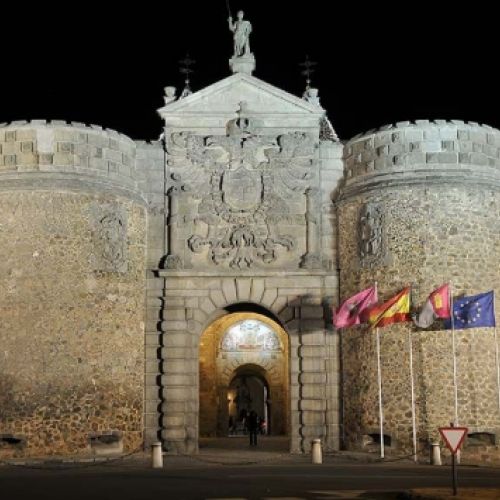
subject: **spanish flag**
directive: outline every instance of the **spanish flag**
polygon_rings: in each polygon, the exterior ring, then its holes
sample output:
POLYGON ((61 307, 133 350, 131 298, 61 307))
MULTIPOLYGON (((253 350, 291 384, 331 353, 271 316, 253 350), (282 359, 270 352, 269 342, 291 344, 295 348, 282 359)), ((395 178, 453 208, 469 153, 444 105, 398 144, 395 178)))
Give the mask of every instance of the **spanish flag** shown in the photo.
POLYGON ((375 306, 368 311, 368 317, 367 319, 372 328, 379 327, 383 327, 395 323, 409 321, 411 320, 410 313, 410 287, 407 287, 394 297, 382 304, 375 306))

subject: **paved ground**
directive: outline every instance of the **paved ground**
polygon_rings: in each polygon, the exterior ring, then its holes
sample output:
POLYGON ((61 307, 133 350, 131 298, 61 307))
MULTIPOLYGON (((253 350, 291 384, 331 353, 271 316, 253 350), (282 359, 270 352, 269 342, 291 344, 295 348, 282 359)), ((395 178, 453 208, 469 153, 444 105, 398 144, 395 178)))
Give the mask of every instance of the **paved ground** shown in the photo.
MULTIPOLYGON (((0 467, 0 500, 47 499, 140 500, 159 499, 172 500, 211 499, 260 499, 264 500, 357 498, 380 499, 411 498, 400 493, 413 488, 432 487, 450 488, 450 467, 434 467, 426 465, 415 465, 411 462, 369 463, 357 456, 345 455, 327 456, 322 465, 311 465, 309 457, 289 455, 282 441, 262 440, 257 449, 247 447, 246 441, 235 438, 229 443, 204 441, 197 457, 182 457, 164 456, 164 469, 150 469, 149 456, 135 455, 127 459, 105 464, 59 462, 27 463, 23 466, 0 467)), ((460 488, 473 487, 464 498, 477 498, 478 488, 496 488, 488 498, 500 498, 500 473, 499 469, 461 466, 459 472, 460 488)), ((430 498, 426 493, 421 491, 421 498, 430 498)), ((486 489, 479 492, 486 494, 486 489)))

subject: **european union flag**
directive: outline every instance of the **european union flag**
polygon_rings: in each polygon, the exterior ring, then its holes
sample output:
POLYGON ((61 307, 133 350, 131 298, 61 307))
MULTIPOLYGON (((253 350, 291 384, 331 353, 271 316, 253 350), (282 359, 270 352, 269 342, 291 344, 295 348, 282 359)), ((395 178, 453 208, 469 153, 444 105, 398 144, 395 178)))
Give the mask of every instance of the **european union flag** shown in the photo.
MULTIPOLYGON (((454 300, 453 305, 453 311, 454 329, 460 329, 487 327, 495 327, 494 298, 494 291, 490 291, 478 295, 462 297, 454 300)), ((451 319, 445 320, 445 328, 451 329, 451 319)))

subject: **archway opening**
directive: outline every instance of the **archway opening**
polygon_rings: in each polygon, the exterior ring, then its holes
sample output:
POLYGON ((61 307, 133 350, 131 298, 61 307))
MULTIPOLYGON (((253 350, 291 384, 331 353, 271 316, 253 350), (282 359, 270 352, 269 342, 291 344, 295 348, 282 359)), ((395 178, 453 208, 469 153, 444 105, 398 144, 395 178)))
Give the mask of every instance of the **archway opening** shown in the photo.
POLYGON ((261 422, 261 433, 269 435, 288 435, 290 418, 288 359, 289 355, 288 336, 281 326, 271 318, 255 312, 234 312, 217 319, 205 330, 200 339, 200 374, 199 421, 200 437, 232 437, 246 435, 245 420, 250 411, 255 411, 261 422))
POLYGON ((272 433, 271 414, 271 396, 265 372, 261 367, 254 365, 244 365, 236 370, 228 389, 228 436, 246 435, 247 431, 246 425, 248 416, 252 410, 257 414, 260 434, 267 435, 272 433))

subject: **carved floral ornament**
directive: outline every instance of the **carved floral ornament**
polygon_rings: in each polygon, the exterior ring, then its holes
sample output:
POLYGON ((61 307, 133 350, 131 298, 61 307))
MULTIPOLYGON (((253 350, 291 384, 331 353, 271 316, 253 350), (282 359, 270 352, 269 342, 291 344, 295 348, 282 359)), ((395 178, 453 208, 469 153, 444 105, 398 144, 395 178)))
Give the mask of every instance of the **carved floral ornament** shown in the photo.
MULTIPOLYGON (((201 253, 208 247, 210 260, 216 265, 227 263, 230 267, 243 268, 251 267, 256 261, 266 264, 276 261, 280 247, 288 251, 295 248, 296 242, 292 236, 281 233, 278 226, 283 220, 290 218, 288 200, 295 195, 304 194, 309 187, 314 176, 313 163, 315 143, 310 135, 299 132, 284 134, 279 136, 257 135, 253 132, 255 125, 253 119, 240 116, 227 124, 228 136, 201 136, 188 132, 174 133, 167 137, 166 144, 170 172, 168 193, 171 199, 183 192, 199 202, 194 221, 193 233, 188 237, 188 248, 195 253, 201 253), (200 235, 199 223, 204 223, 208 229, 200 235)), ((180 263, 171 251, 170 262, 180 263)))

